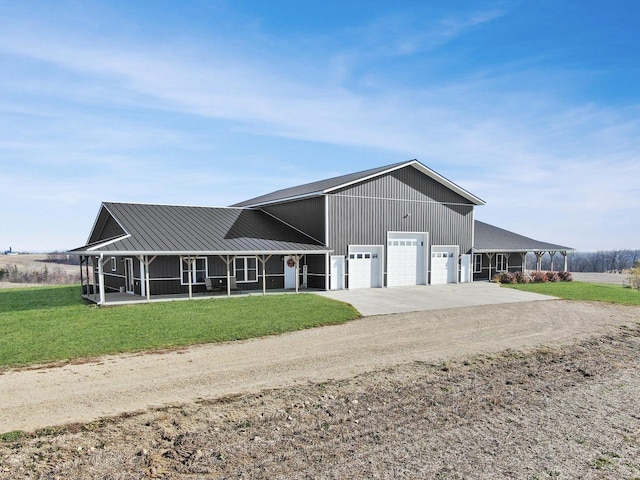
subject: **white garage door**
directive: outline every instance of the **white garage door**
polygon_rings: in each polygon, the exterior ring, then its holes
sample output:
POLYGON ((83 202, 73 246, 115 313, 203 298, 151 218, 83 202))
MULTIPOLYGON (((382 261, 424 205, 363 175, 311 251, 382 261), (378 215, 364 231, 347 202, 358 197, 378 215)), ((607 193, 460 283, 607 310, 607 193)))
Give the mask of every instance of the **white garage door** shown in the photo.
POLYGON ((389 232, 387 244, 387 286, 396 286, 426 284, 426 268, 425 253, 427 242, 427 233, 411 233, 389 232))
POLYGON ((381 256, 382 246, 349 246, 348 273, 348 289, 367 288, 382 287, 381 262, 381 256))
POLYGON ((436 284, 457 283, 458 250, 458 246, 432 246, 431 253, 431 284, 436 284))

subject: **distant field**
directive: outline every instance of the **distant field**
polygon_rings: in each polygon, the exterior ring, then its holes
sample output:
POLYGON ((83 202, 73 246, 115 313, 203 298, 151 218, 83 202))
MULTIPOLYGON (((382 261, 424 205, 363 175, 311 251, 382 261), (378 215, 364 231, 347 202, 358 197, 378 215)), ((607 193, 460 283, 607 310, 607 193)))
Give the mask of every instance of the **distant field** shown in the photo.
MULTIPOLYGON (((80 267, 77 265, 72 265, 47 262, 48 254, 20 254, 18 255, 0 255, 0 269, 5 269, 17 267, 20 273, 25 273, 37 271, 42 271, 46 265, 49 272, 59 272, 69 276, 79 276, 80 267)), ((4 281, 0 281, 0 289, 7 288, 19 288, 39 285, 38 284, 20 283, 15 283, 4 281)))

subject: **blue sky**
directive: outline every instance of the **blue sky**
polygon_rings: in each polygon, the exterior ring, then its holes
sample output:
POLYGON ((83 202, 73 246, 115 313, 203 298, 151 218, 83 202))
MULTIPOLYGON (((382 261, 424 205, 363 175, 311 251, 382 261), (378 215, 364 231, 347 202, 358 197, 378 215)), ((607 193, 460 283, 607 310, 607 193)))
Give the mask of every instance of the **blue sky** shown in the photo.
POLYGON ((404 2, 184 1, 0 1, 0 250, 47 251, 73 248, 85 243, 102 200, 222 206, 284 187, 415 158, 487 202, 476 210, 477 219, 538 239, 586 250, 640 247, 640 54, 640 1, 408 1, 404 2))

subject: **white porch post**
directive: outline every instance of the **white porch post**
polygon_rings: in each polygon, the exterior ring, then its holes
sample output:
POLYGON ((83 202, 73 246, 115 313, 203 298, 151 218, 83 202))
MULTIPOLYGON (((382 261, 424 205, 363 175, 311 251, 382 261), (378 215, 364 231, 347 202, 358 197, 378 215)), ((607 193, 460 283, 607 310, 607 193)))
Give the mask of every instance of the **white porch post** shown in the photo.
POLYGON ((231 295, 231 288, 230 281, 231 277, 230 272, 230 263, 231 261, 229 255, 226 256, 227 278, 227 296, 230 297, 231 295))
POLYGON ((330 287, 330 258, 329 253, 325 253, 325 291, 329 291, 330 287))
POLYGON ((536 267, 537 271, 541 271, 541 267, 542 263, 541 260, 545 252, 535 252, 537 259, 536 267))
POLYGON ((527 254, 526 252, 522 252, 520 253, 521 257, 521 271, 524 273, 526 270, 526 258, 527 254))
POLYGON ((141 273, 143 264, 144 266, 144 282, 145 290, 143 295, 145 295, 148 302, 150 301, 150 265, 157 257, 156 255, 150 259, 147 255, 143 256, 138 257, 141 263, 141 273))
POLYGON ((549 270, 552 271, 554 271, 553 266, 553 262, 555 255, 558 252, 554 251, 549 251, 550 259, 550 266, 549 270))
POLYGON ((568 258, 567 253, 566 251, 562 251, 561 253, 563 256, 563 271, 568 271, 568 258))
POLYGON ((489 259, 488 266, 488 280, 491 281, 492 264, 492 260, 494 255, 494 253, 487 253, 488 259, 489 259))
POLYGON ((263 255, 257 257, 262 265, 262 282, 263 296, 266 295, 266 262, 273 256, 271 255, 267 256, 263 255))
POLYGON ((192 277, 193 273, 192 270, 192 259, 190 255, 188 258, 188 283, 189 295, 189 299, 192 299, 193 295, 192 282, 192 277))
POLYGON ((100 257, 98 261, 98 267, 99 285, 100 305, 104 304, 106 299, 105 294, 104 280, 103 263, 104 257, 103 259, 103 254, 100 254, 100 257))

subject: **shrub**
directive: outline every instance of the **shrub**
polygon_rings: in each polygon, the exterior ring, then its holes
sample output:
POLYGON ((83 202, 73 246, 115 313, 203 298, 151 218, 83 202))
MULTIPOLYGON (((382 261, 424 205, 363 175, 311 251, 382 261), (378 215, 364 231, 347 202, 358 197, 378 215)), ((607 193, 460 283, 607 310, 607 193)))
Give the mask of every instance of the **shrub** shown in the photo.
POLYGON ((497 273, 493 278, 493 281, 497 283, 510 284, 518 283, 517 282, 515 278, 515 275, 509 272, 499 272, 501 273, 497 273))
POLYGON ((518 271, 513 274, 514 276, 515 282, 519 284, 525 284, 530 283, 531 279, 530 279, 529 275, 528 275, 521 271, 518 271))
POLYGON ((559 276, 561 281, 571 282, 573 279, 571 272, 565 271, 560 271, 562 272, 558 272, 558 276, 559 276))
POLYGON ((549 271, 544 273, 546 277, 548 282, 559 282, 560 280, 560 278, 557 272, 549 271))
POLYGON ((544 283, 548 282, 547 276, 546 276, 545 272, 539 271, 533 271, 535 272, 531 272, 530 277, 532 283, 544 283))

